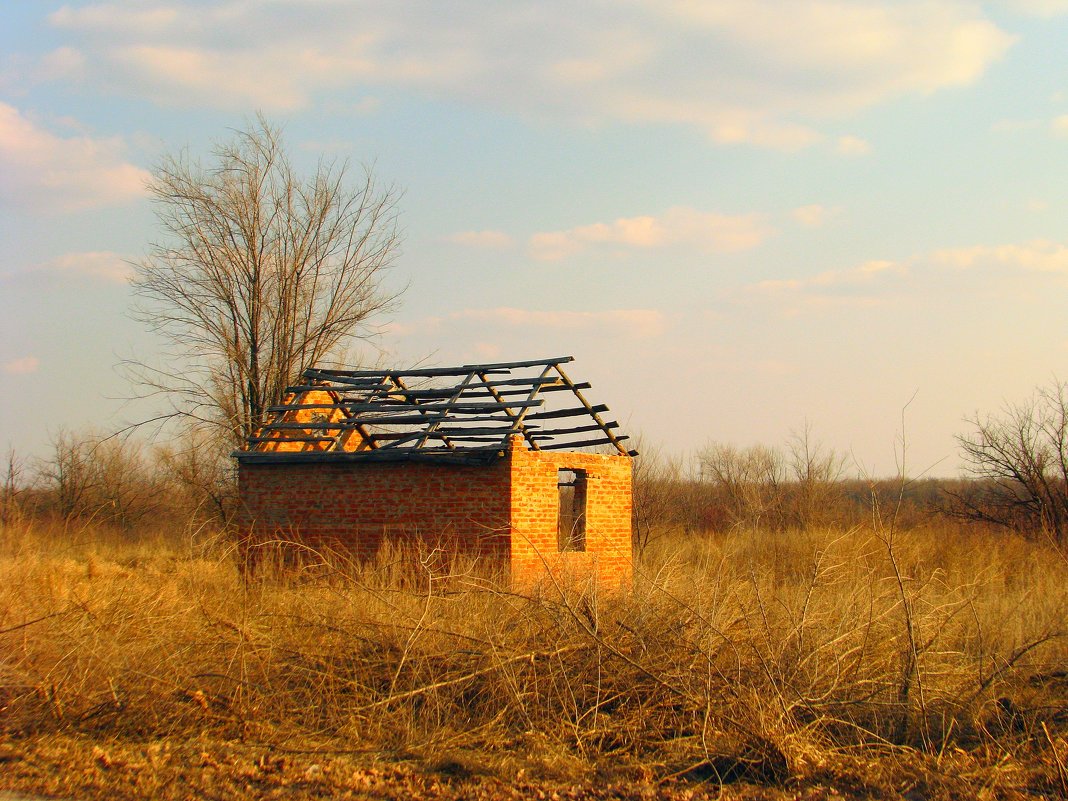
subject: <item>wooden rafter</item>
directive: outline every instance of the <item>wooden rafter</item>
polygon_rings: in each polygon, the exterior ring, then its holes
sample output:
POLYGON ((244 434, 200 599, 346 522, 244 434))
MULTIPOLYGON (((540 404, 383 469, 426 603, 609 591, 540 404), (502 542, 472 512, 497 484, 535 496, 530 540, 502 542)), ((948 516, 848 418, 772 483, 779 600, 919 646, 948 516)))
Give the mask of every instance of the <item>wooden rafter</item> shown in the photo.
POLYGON ((590 403, 583 393, 591 385, 572 381, 563 368, 573 357, 559 357, 551 359, 401 370, 340 370, 313 368, 303 372, 303 381, 288 388, 284 399, 268 408, 273 417, 234 455, 241 461, 284 461, 429 458, 462 463, 481 463, 498 458, 509 445, 509 438, 519 433, 533 450, 560 450, 610 446, 623 455, 637 455, 622 444, 628 437, 617 434, 618 423, 605 417, 607 405, 590 403))

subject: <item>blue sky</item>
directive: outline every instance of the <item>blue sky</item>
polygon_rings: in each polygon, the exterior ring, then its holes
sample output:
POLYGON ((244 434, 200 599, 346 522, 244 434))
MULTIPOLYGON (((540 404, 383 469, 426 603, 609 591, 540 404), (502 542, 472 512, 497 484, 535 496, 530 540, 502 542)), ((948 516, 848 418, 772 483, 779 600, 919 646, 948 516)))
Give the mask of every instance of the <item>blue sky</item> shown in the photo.
POLYGON ((160 155, 186 147, 201 154, 260 111, 282 126, 297 163, 309 169, 321 155, 372 164, 379 179, 402 189, 403 252, 389 280, 409 289, 364 361, 397 364, 523 359, 567 354, 628 431, 673 453, 688 453, 710 441, 778 444, 804 426, 867 472, 892 473, 904 415, 908 471, 953 475, 959 467, 954 441, 968 414, 997 410, 1059 374, 1068 351, 1068 0, 657 0, 614 2, 343 2, 339 0, 225 0, 218 2, 0 3, 0 445, 39 455, 59 428, 109 430, 152 411, 151 404, 122 401, 134 393, 115 366, 130 355, 152 359, 157 343, 129 314, 128 266, 157 234, 143 182, 160 155))

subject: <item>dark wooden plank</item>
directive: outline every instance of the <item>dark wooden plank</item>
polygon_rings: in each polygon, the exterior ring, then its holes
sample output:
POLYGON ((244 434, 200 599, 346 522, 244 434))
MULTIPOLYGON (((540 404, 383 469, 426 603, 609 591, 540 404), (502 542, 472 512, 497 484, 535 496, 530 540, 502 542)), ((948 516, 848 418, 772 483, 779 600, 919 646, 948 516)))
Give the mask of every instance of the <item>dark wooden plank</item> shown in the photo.
POLYGON ((276 437, 254 436, 248 438, 247 442, 254 443, 264 442, 283 443, 314 442, 332 441, 335 438, 331 436, 308 436, 286 437, 282 438, 276 437))
POLYGON ((588 382, 582 382, 571 386, 564 384, 556 385, 544 388, 543 391, 572 391, 585 389, 589 389, 592 385, 588 382))
POLYGON ((531 387, 539 385, 543 386, 551 384, 563 384, 558 377, 531 377, 527 378, 514 378, 510 379, 490 380, 468 386, 477 387, 483 386, 490 387, 513 386, 524 386, 531 387))
POLYGON ((430 439, 443 440, 447 438, 462 441, 504 442, 505 438, 508 434, 517 432, 502 431, 498 434, 495 430, 491 434, 465 433, 444 433, 440 431, 433 431, 427 432, 415 431, 413 432, 392 432, 371 435, 374 440, 388 441, 393 440, 416 439, 422 437, 430 439))
POLYGON ((566 409, 542 412, 527 415, 525 420, 533 420, 554 419, 581 416, 587 416, 609 410, 606 405, 600 404, 600 405, 589 407, 575 407, 566 409))
POLYGON ((271 412, 282 412, 295 411, 304 409, 313 410, 320 410, 335 409, 339 408, 338 404, 334 403, 328 404, 281 404, 268 406, 266 411, 271 412))
MULTIPOLYGON (((501 403, 493 401, 465 401, 452 404, 444 403, 412 403, 384 399, 380 401, 369 402, 363 401, 342 401, 332 404, 281 405, 268 407, 268 411, 281 412, 308 409, 338 409, 351 413, 379 412, 383 414, 418 411, 429 415, 438 412, 448 412, 465 415, 499 411, 503 411, 508 408, 534 407, 543 405, 544 401, 540 399, 532 401, 501 403)), ((370 415, 360 415, 360 419, 369 423, 375 422, 376 418, 370 415)))
POLYGON ((510 434, 519 434, 519 431, 511 428, 453 428, 447 429, 439 428, 432 431, 415 430, 411 431, 382 431, 378 434, 372 434, 370 438, 383 440, 404 439, 408 437, 427 437, 431 439, 443 439, 447 438, 466 439, 473 437, 484 437, 492 435, 497 435, 499 439, 510 434))
POLYGON ((536 431, 537 426, 521 427, 516 426, 482 427, 459 428, 450 425, 448 428, 443 427, 438 430, 446 432, 451 436, 455 436, 461 438, 473 435, 477 436, 498 434, 502 436, 519 433, 523 433, 523 428, 536 431))
POLYGON ((393 384, 381 383, 375 383, 362 386, 352 386, 333 384, 326 385, 322 384, 303 384, 288 386, 285 391, 298 394, 313 391, 328 391, 341 394, 358 392, 362 393, 376 391, 383 391, 396 389, 393 384))
MULTIPOLYGON (((376 426, 410 426, 422 428, 430 422, 445 422, 451 419, 439 413, 424 416, 415 414, 403 413, 395 415, 385 415, 372 417, 366 416, 354 417, 349 420, 353 425, 376 426)), ((507 424, 512 419, 502 414, 500 415, 465 415, 462 419, 463 424, 478 423, 498 423, 507 424)))
MULTIPOLYGON (((490 401, 480 401, 449 403, 411 403, 388 401, 365 403, 339 403, 340 408, 352 412, 372 412, 379 411, 386 413, 397 411, 422 411, 427 413, 442 412, 460 414, 471 414, 498 411, 502 411, 507 408, 517 406, 542 406, 545 402, 541 399, 533 401, 511 403, 507 404, 490 401)), ((364 418, 369 422, 373 422, 374 418, 369 416, 364 418)))
MULTIPOLYGON (((400 445, 406 442, 417 443, 425 443, 427 438, 425 430, 420 429, 402 433, 399 437, 392 438, 386 441, 386 444, 379 444, 380 449, 390 450, 394 450, 398 449, 400 445)), ((374 440, 378 443, 382 440, 374 440)))
POLYGON ((599 424, 593 424, 568 428, 548 429, 541 430, 537 432, 540 435, 545 435, 558 436, 597 431, 603 431, 606 429, 619 428, 618 422, 612 421, 608 421, 603 427, 599 424))
POLYGON ((606 444, 610 444, 614 445, 618 442, 630 438, 624 435, 610 439, 606 437, 570 442, 556 442, 540 446, 542 450, 572 450, 578 448, 606 444))
MULTIPOLYGON (((542 393, 564 391, 572 392, 572 388, 564 384, 548 384, 540 387, 539 394, 542 393)), ((498 393, 502 396, 511 397, 529 394, 524 390, 502 390, 498 393)), ((587 383, 575 385, 579 389, 588 389, 591 385, 587 383)))
POLYGON ((320 370, 316 372, 326 377, 348 378, 389 379, 395 377, 405 378, 410 377, 439 377, 460 376, 468 374, 474 371, 464 366, 459 367, 395 369, 381 370, 320 370))
POLYGON ((312 429, 317 430, 338 430, 355 428, 357 424, 351 421, 343 422, 324 422, 310 422, 306 423, 298 422, 287 422, 271 423, 264 426, 262 431, 276 431, 312 429))
POLYGON ((480 372, 490 372, 499 373, 521 368, 554 365, 571 362, 574 357, 565 356, 552 358, 524 361, 462 365, 457 367, 400 369, 396 370, 335 370, 317 369, 316 372, 326 375, 343 376, 351 378, 372 377, 387 378, 392 376, 409 377, 437 377, 463 375, 480 372))
MULTIPOLYGON (((540 399, 529 401, 518 401, 505 403, 489 402, 463 402, 447 407, 448 413, 466 415, 499 412, 503 412, 507 409, 540 407, 544 405, 544 400, 540 399)), ((446 410, 446 405, 428 404, 430 405, 420 405, 420 408, 427 408, 431 411, 446 410)))
POLYGON ((407 397, 417 398, 428 397, 451 397, 460 391, 461 397, 467 397, 473 394, 479 395, 484 393, 489 395, 493 395, 493 390, 500 386, 518 386, 526 388, 502 391, 496 394, 513 396, 522 395, 529 395, 532 389, 539 386, 542 391, 549 390, 549 383, 554 381, 556 385, 563 386, 556 378, 549 379, 548 382, 536 378, 532 379, 520 379, 498 382, 482 382, 447 387, 419 388, 408 390, 401 394, 407 397))
POLYGON ((449 387, 449 388, 409 389, 399 392, 396 394, 408 399, 437 398, 447 398, 452 397, 455 393, 455 388, 449 387))
POLYGON ((384 383, 381 376, 351 377, 322 370, 310 369, 301 374, 304 378, 313 380, 333 382, 344 385, 352 389, 381 388, 389 388, 392 384, 384 383))
MULTIPOLYGON (((485 442, 488 444, 495 442, 501 447, 506 447, 508 443, 506 439, 502 437, 455 437, 456 441, 461 443, 468 442, 485 442)), ((464 447, 464 445, 460 444, 456 447, 464 447)))

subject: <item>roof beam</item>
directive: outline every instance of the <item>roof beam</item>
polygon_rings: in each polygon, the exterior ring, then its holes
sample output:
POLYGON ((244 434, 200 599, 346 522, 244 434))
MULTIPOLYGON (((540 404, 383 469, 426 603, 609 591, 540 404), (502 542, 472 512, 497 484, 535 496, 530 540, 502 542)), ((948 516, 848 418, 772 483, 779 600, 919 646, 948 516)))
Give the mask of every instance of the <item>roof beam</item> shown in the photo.
MULTIPOLYGON (((415 368, 404 370, 339 370, 313 369, 309 371, 320 375, 353 378, 366 378, 399 376, 404 377, 429 377, 460 376, 475 372, 506 372, 517 368, 553 366, 573 361, 572 355, 547 359, 523 361, 480 364, 472 364, 449 368, 415 368)), ((309 370, 305 370, 306 377, 309 370)))

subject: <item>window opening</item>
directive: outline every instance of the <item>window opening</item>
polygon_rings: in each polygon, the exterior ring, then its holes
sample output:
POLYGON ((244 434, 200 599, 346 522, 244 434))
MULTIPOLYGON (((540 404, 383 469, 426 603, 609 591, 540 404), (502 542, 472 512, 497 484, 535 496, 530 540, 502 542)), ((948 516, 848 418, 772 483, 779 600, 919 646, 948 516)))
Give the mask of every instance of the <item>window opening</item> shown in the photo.
POLYGON ((559 509, 558 514, 558 546, 560 551, 586 551, 586 543, 587 474, 585 470, 559 469, 558 476, 559 509))

